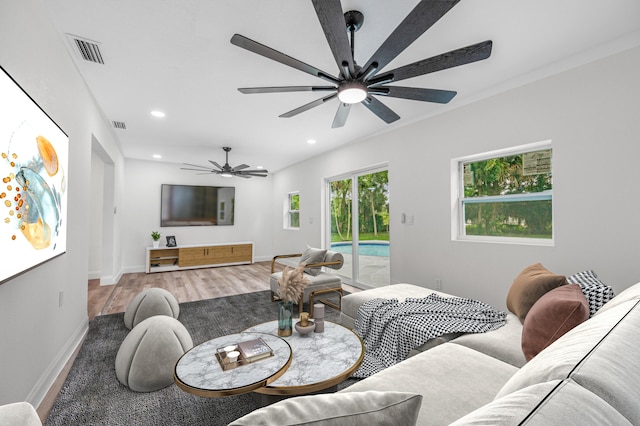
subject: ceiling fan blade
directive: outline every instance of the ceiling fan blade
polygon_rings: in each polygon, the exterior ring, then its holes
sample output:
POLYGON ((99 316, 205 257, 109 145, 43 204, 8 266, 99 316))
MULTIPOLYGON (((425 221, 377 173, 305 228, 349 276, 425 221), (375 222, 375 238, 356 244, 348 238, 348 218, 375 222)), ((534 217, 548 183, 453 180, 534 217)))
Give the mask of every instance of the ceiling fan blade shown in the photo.
POLYGON ((195 164, 187 163, 183 163, 183 165, 185 165, 193 167, 198 167, 208 169, 208 166, 197 165, 195 164))
POLYGON ((245 170, 239 171, 236 173, 243 174, 249 174, 256 173, 260 174, 262 173, 267 174, 268 172, 267 170, 263 169, 255 169, 253 170, 245 170))
POLYGON ((420 88, 393 86, 381 86, 380 89, 388 89, 389 91, 384 95, 397 98, 409 99, 413 100, 445 104, 452 100, 456 96, 457 92, 444 90, 420 88))
MULTIPOLYGON (((351 77, 356 75, 351 47, 347 33, 346 24, 340 0, 312 0, 317 15, 339 70, 344 70, 344 63, 347 64, 351 77)), ((343 76, 348 79, 350 76, 343 76)))
POLYGON ((181 170, 197 171, 202 172, 209 172, 212 170, 208 168, 191 168, 181 167, 181 170))
POLYGON ((207 160, 216 167, 220 169, 221 170, 223 170, 223 167, 221 166, 216 162, 212 160, 207 160))
POLYGON ((458 49, 406 65, 384 73, 370 80, 370 84, 376 81, 388 81, 391 76, 394 82, 443 70, 475 62, 486 59, 491 55, 492 47, 492 41, 488 40, 458 49))
POLYGON ((231 43, 237 46, 296 69, 301 71, 337 84, 339 83, 339 79, 329 74, 303 62, 289 56, 276 50, 238 34, 234 34, 231 39, 231 43))
POLYGON ((233 176, 241 177, 242 178, 246 179, 250 178, 250 176, 241 174, 233 174, 233 176))
POLYGON ((241 93, 248 94, 271 93, 293 92, 316 91, 324 91, 337 90, 336 86, 286 86, 282 87, 265 87, 243 88, 238 89, 241 93))
POLYGON ((332 124, 332 128, 338 128, 344 126, 348 117, 351 108, 351 104, 343 103, 341 102, 338 107, 337 111, 332 124))
POLYGON ((242 164, 237 166, 236 166, 231 169, 233 171, 239 171, 245 169, 249 167, 250 166, 246 164, 242 164))
POLYGON ((324 97, 311 102, 281 115, 278 117, 286 118, 290 118, 315 107, 321 105, 330 100, 338 96, 336 92, 332 94, 324 97))
POLYGON ((247 177, 251 176, 260 177, 267 177, 267 174, 248 173, 247 173, 241 173, 243 174, 238 174, 238 176, 242 176, 247 177))
POLYGON ((461 0, 421 0, 418 4, 383 43, 362 68, 366 69, 374 62, 378 63, 377 69, 382 69, 403 51, 452 8, 461 0))
POLYGON ((399 119, 400 117, 380 101, 373 96, 369 96, 361 103, 366 107, 372 112, 380 118, 387 123, 391 123, 399 119))

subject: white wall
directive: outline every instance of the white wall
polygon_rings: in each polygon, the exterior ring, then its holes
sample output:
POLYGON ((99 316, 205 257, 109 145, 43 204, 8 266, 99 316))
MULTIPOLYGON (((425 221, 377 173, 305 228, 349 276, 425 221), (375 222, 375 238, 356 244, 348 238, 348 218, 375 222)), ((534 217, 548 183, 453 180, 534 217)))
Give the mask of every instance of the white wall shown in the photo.
POLYGON ((89 214, 90 219, 89 242, 88 279, 100 279, 102 271, 102 261, 103 231, 102 227, 103 219, 103 211, 104 163, 95 152, 92 152, 91 165, 91 174, 89 214))
POLYGON ((178 245, 225 242, 253 241, 256 261, 267 260, 272 257, 272 240, 271 225, 273 221, 270 203, 272 198, 271 177, 246 179, 238 178, 224 178, 217 175, 198 175, 193 172, 180 169, 181 165, 177 164, 127 159, 125 177, 126 183, 126 199, 121 208, 126 219, 122 238, 126 272, 139 272, 144 270, 145 254, 145 247, 151 246, 151 232, 157 230, 162 234, 161 245, 166 245, 166 236, 175 235, 178 245), (163 183, 172 184, 235 186, 235 223, 231 226, 204 226, 160 227, 160 201, 161 187, 163 183))
MULTIPOLYGON (((23 400, 38 404, 80 340, 87 327, 87 284, 91 147, 93 138, 100 140, 116 161, 117 186, 122 184, 122 161, 112 130, 94 103, 71 60, 63 42, 54 30, 39 0, 0 0, 0 58, 3 67, 69 135, 68 200, 68 232, 66 253, 34 269, 0 285, 0 404, 23 400), (59 292, 63 292, 63 304, 59 307, 59 292)), ((122 254, 118 251, 115 258, 120 259, 122 254)))
POLYGON ((304 244, 321 245, 322 179, 388 160, 391 204, 391 282, 407 282, 434 288, 436 278, 443 280, 443 290, 450 293, 480 299, 504 310, 506 294, 515 276, 529 264, 540 262, 553 272, 566 275, 591 268, 618 292, 640 280, 637 243, 640 239, 640 226, 637 217, 640 205, 636 190, 638 159, 640 155, 640 134, 638 100, 640 96, 640 47, 528 85, 435 117, 320 156, 277 173, 274 177, 273 210, 277 216, 282 210, 282 201, 288 192, 300 190, 301 200, 301 231, 283 230, 280 217, 274 219, 274 252, 297 251, 304 244), (451 241, 450 160, 457 157, 539 141, 553 140, 555 247, 548 247, 451 241), (414 225, 400 224, 401 211, 416 217, 414 225))

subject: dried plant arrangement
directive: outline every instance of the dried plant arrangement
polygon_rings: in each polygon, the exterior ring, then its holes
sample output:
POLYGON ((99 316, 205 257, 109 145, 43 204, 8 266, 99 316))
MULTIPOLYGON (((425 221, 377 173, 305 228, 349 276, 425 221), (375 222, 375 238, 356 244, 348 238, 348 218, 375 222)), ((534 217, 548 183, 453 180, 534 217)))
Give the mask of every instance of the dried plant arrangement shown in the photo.
POLYGON ((278 295, 282 300, 296 302, 300 299, 306 286, 312 283, 310 280, 304 276, 304 272, 305 264, 301 264, 294 269, 289 267, 285 267, 280 278, 278 280, 278 295))

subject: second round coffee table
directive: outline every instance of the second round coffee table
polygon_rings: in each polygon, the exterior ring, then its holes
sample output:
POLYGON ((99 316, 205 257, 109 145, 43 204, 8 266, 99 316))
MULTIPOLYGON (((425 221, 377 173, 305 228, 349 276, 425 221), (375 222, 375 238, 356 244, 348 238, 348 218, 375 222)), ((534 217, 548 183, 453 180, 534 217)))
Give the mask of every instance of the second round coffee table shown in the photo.
MULTIPOLYGON (((346 379, 358 369, 364 358, 364 347, 361 339, 351 330, 341 325, 326 320, 324 333, 317 333, 313 332, 303 336, 295 331, 289 337, 282 337, 291 347, 293 358, 291 364, 284 374, 266 386, 253 390, 264 396, 260 400, 261 405, 266 405, 287 396, 336 391, 337 384, 346 379), (270 398, 266 396, 282 396, 279 398, 270 398)), ((277 334, 277 321, 272 321, 251 327, 244 332, 277 334)))

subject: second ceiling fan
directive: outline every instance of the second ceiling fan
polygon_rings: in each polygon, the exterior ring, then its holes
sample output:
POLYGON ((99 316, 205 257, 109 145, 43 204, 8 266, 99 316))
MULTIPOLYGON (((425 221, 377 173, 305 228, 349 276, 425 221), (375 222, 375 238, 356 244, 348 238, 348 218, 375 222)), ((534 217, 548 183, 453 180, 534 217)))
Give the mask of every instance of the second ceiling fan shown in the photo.
POLYGON ((362 25, 364 18, 359 11, 349 11, 344 14, 339 0, 311 0, 339 70, 337 77, 236 33, 231 39, 232 44, 317 77, 332 84, 324 86, 295 86, 239 88, 239 92, 247 94, 314 91, 331 93, 321 98, 285 113, 279 117, 290 118, 338 97, 340 103, 332 124, 333 129, 345 125, 352 104, 361 103, 386 123, 391 123, 401 118, 375 96, 383 96, 446 104, 458 93, 454 91, 387 85, 399 81, 482 60, 490 56, 493 42, 488 40, 419 61, 383 73, 379 72, 461 0, 421 0, 364 65, 359 67, 354 58, 354 34, 362 25))

